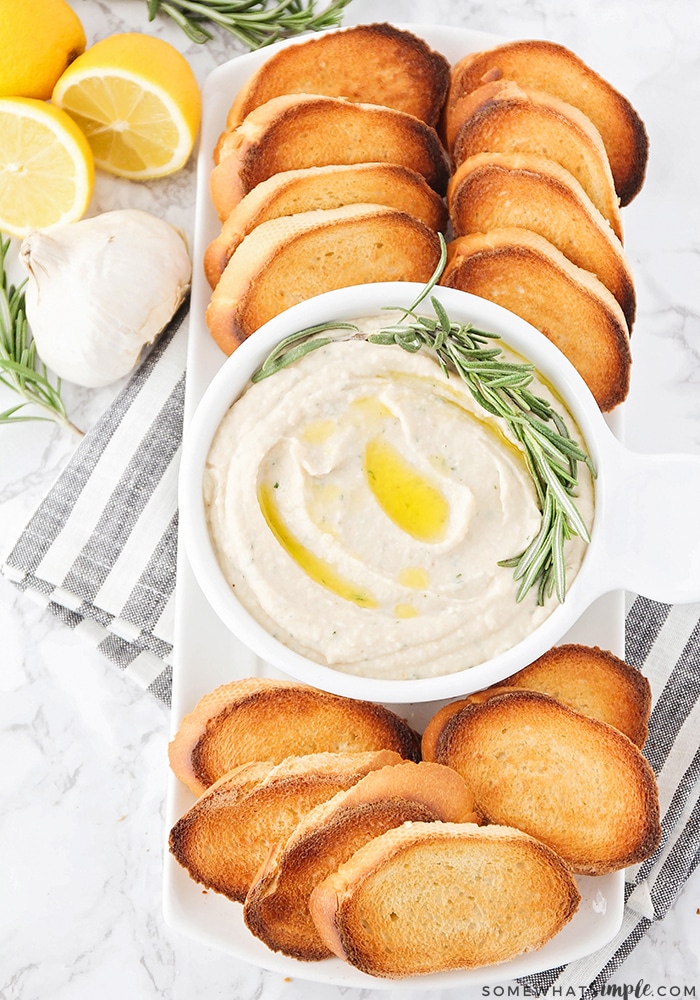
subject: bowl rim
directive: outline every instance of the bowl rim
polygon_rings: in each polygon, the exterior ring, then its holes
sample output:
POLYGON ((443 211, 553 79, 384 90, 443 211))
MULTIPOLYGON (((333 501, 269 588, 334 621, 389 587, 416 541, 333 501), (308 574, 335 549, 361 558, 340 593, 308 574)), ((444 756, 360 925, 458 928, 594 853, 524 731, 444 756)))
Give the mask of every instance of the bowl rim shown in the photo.
POLYGON ((235 597, 220 568, 209 534, 201 485, 210 444, 223 416, 248 385, 250 376, 283 338, 308 326, 330 319, 340 321, 371 315, 390 304, 410 305, 422 290, 422 284, 411 282, 378 282, 332 290, 289 308, 261 327, 226 359, 204 392, 192 416, 183 445, 179 477, 179 533, 193 573, 207 601, 229 630, 260 658, 294 679, 333 693, 388 703, 424 702, 466 695, 501 680, 536 658, 562 638, 605 587, 600 578, 598 552, 607 501, 604 471, 608 440, 612 436, 600 410, 584 380, 560 350, 548 338, 524 320, 499 305, 461 290, 438 285, 430 292, 441 301, 451 316, 500 335, 503 342, 531 361, 561 397, 581 433, 598 474, 594 488, 594 516, 590 542, 579 571, 567 591, 566 600, 554 610, 542 624, 509 649, 481 663, 452 673, 416 679, 373 678, 349 673, 312 661, 272 637, 235 597))

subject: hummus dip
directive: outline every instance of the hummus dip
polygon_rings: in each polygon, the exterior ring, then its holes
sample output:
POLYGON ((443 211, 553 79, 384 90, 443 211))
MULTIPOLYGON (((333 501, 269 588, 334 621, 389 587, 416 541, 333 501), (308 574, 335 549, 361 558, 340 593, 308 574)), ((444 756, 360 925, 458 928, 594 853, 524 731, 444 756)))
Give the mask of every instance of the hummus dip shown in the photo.
MULTIPOLYGON (((210 532, 221 568, 239 601, 264 628, 285 645, 313 660, 341 671, 371 677, 406 679, 436 676, 470 667, 512 647, 540 624, 556 607, 556 597, 539 607, 535 586, 519 604, 512 570, 497 563, 522 552, 540 528, 541 515, 527 466, 506 425, 480 408, 458 375, 445 376, 431 354, 352 339, 329 343, 247 389, 228 411, 213 440, 205 470, 204 493, 210 532)), ((580 464, 578 508, 590 527, 594 496, 588 470, 580 464)), ((567 582, 575 578, 586 544, 576 537, 566 543, 567 582)), ((572 418, 546 385, 535 380, 531 388, 563 412, 572 436, 580 438, 572 418)), ((387 325, 387 315, 357 322, 364 332, 387 325)))

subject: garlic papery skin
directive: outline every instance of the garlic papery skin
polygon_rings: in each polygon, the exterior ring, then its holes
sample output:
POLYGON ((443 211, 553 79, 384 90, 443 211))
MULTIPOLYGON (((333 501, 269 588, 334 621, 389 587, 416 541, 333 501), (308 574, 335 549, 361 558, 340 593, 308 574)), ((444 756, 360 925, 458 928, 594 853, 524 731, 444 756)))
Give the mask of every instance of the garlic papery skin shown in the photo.
POLYGON ((21 244, 19 257, 29 276, 25 290, 27 319, 40 358, 58 377, 78 385, 93 388, 111 384, 133 371, 146 347, 157 338, 181 304, 191 283, 192 265, 185 241, 179 231, 165 221, 143 210, 126 209, 112 211, 46 232, 39 231, 29 234, 21 244))

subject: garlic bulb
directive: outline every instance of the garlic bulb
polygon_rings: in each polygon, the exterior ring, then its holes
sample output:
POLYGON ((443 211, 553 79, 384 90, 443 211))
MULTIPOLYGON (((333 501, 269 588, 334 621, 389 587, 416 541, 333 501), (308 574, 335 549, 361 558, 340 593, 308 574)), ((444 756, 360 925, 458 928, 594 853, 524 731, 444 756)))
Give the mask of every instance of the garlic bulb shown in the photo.
POLYGON ((88 388, 107 385, 128 374, 137 365, 145 346, 151 344, 167 324, 186 295, 191 280, 192 266, 183 236, 167 222, 142 210, 127 209, 112 211, 60 227, 48 233, 39 231, 29 234, 20 246, 20 258, 29 275, 26 290, 27 317, 40 359, 60 378, 88 388))

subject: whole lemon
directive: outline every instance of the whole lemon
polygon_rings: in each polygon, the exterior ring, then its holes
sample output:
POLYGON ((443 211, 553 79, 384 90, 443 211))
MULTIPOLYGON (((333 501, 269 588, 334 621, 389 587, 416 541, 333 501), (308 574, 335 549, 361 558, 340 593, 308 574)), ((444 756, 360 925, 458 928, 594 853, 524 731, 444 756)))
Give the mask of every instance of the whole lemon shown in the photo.
POLYGON ((85 32, 77 15, 65 0, 0 0, 0 96, 19 96, 48 100, 56 82, 69 64, 84 51, 86 44, 85 32))

